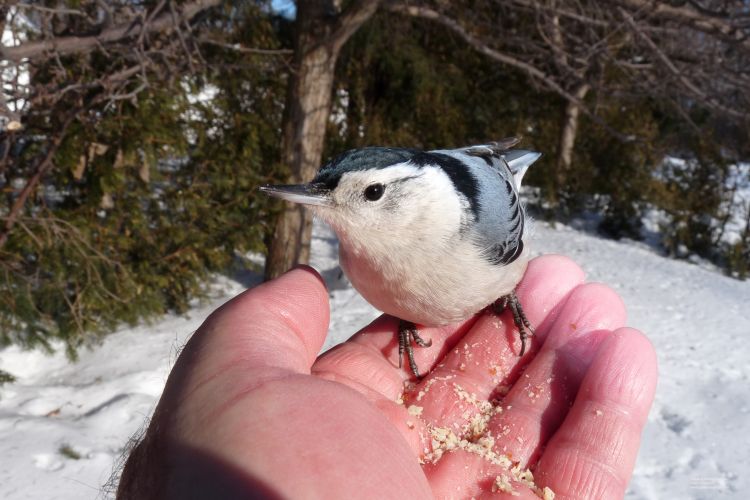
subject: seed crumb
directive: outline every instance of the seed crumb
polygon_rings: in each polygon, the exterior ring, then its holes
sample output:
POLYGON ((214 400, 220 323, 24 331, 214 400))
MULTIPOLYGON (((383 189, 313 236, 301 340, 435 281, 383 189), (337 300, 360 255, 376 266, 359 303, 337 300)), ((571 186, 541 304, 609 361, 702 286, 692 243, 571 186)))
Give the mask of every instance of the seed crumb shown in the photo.
POLYGON ((415 416, 419 416, 421 415, 423 411, 423 407, 414 405, 410 405, 407 409, 408 413, 411 415, 415 416))
POLYGON ((495 480, 492 485, 492 493, 500 492, 507 493, 513 496, 520 496, 519 492, 513 489, 512 485, 508 477, 504 475, 496 476, 495 480))

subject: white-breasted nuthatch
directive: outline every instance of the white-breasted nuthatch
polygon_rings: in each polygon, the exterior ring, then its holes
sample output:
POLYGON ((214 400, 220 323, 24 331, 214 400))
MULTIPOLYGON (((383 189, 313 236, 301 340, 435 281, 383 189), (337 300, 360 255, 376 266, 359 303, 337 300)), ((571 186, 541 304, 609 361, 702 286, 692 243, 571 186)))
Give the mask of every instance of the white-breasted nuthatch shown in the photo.
POLYGON ((275 197, 309 206, 317 216, 332 226, 339 239, 340 264, 354 287, 376 308, 399 319, 399 366, 406 351, 414 375, 419 376, 413 353, 412 341, 423 347, 431 345, 419 336, 415 325, 435 326, 460 322, 489 305, 509 306, 519 329, 522 343, 520 355, 525 352, 525 341, 531 327, 514 292, 527 267, 529 252, 524 240, 525 214, 519 198, 521 181, 527 168, 542 155, 534 151, 510 149, 520 140, 509 138, 494 143, 450 150, 423 151, 403 148, 369 147, 345 152, 323 166, 310 184, 263 186, 261 190, 275 197))

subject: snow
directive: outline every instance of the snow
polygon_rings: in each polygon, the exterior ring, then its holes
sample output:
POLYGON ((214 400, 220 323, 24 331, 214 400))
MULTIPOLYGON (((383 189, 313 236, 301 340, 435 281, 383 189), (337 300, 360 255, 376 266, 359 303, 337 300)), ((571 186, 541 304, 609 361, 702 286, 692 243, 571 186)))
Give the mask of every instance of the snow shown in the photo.
MULTIPOLYGON (((687 262, 664 259, 644 244, 604 240, 562 225, 553 226, 539 222, 535 224, 534 247, 537 253, 565 253, 580 263, 591 280, 606 282, 622 295, 629 309, 629 323, 647 333, 657 348, 660 366, 660 381, 627 499, 695 498, 745 498, 742 492, 750 488, 750 433, 749 348, 744 343, 750 333, 750 282, 740 282, 687 262)), ((251 276, 238 281, 217 277, 216 288, 224 290, 205 304, 197 304, 186 317, 167 316, 154 324, 122 329, 106 337, 99 347, 81 352, 79 362, 69 363, 61 352, 51 355, 10 347, 0 351, 0 368, 15 375, 18 381, 0 386, 0 498, 11 500, 30 499, 93 499, 112 493, 108 483, 132 435, 142 430, 161 392, 169 370, 183 344, 209 312, 259 278, 251 276)), ((316 226, 312 264, 321 271, 329 286, 333 317, 325 349, 339 342, 377 316, 377 312, 351 289, 337 267, 335 236, 326 227, 316 226)))

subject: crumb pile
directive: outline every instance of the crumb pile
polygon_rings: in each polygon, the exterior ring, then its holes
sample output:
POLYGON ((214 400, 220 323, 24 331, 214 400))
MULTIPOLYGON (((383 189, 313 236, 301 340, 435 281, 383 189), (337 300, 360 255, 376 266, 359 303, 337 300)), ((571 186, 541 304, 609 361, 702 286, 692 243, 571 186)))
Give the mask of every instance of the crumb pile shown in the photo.
MULTIPOLYGON (((419 403, 436 383, 441 382, 450 383, 457 400, 469 406, 462 415, 466 423, 458 429, 447 427, 439 427, 423 421, 427 435, 422 437, 425 447, 419 462, 423 464, 435 464, 448 453, 459 450, 477 455, 490 464, 501 467, 503 471, 495 479, 492 485, 492 492, 503 492, 516 496, 520 493, 513 487, 514 483, 527 487, 543 500, 554 500, 555 493, 548 487, 540 488, 534 481, 532 472, 528 469, 522 470, 519 464, 513 462, 509 456, 495 450, 496 437, 487 428, 492 417, 504 411, 503 407, 498 400, 491 401, 481 400, 474 394, 467 391, 457 383, 449 381, 455 378, 455 374, 431 379, 417 392, 413 385, 409 386, 396 402, 406 407, 409 417, 421 419, 423 412, 423 407, 416 404, 406 404, 406 400, 419 403)), ((416 427, 411 419, 406 422, 409 428, 416 427)), ((507 435, 511 429, 505 428, 502 434, 507 435)))

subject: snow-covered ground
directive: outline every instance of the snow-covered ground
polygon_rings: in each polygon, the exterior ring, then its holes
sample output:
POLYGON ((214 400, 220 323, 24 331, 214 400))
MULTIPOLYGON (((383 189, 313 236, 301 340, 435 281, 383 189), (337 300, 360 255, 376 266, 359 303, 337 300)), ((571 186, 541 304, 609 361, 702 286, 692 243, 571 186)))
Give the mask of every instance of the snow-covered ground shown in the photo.
MULTIPOLYGON (((697 266, 660 257, 639 243, 604 240, 566 227, 536 223, 533 247, 539 253, 565 253, 579 262, 592 280, 608 283, 622 295, 629 309, 629 324, 645 331, 656 345, 660 364, 660 381, 628 499, 686 499, 745 498, 750 485, 750 344, 750 282, 739 282, 697 266)), ((220 278, 218 283, 226 290, 208 304, 195 306, 188 317, 168 316, 153 324, 115 332, 94 350, 82 352, 78 363, 70 364, 61 353, 52 356, 13 347, 0 351, 0 368, 17 376, 17 381, 0 387, 0 498, 9 500, 28 499, 82 499, 106 496, 111 489, 105 487, 131 435, 142 429, 160 394, 168 372, 181 346, 211 310, 258 278, 248 277, 241 282, 220 278)), ((343 340, 378 314, 347 285, 336 266, 336 240, 328 230, 317 226, 313 248, 314 264, 328 281, 332 300, 332 323, 325 349, 343 340)))

